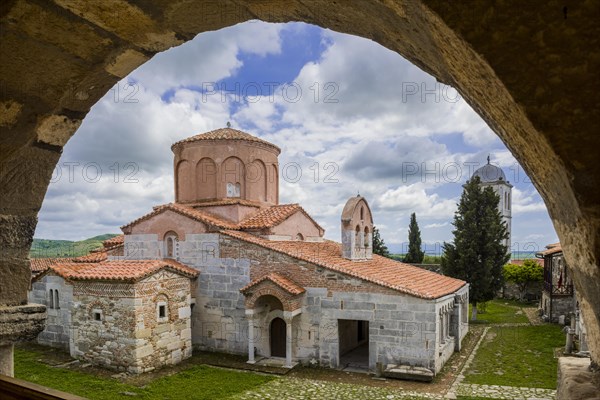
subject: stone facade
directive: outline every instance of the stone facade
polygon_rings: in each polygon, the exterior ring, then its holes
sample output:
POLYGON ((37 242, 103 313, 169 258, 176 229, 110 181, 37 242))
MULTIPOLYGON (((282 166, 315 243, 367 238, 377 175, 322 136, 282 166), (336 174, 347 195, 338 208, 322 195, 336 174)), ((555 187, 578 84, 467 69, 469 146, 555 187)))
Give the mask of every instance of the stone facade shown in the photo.
POLYGON ((74 288, 73 331, 70 339, 72 356, 106 367, 135 373, 146 372, 162 366, 177 363, 191 355, 191 288, 189 279, 170 272, 161 272, 134 284, 107 284, 96 282, 77 283, 74 288), (161 306, 165 306, 163 318, 158 314, 161 306))
POLYGON ((191 312, 192 294, 196 287, 190 271, 183 275, 176 270, 160 268, 146 272, 149 268, 147 264, 107 261, 94 263, 66 263, 53 265, 33 282, 30 299, 46 305, 48 311, 47 326, 38 336, 39 343, 69 350, 73 357, 114 370, 136 373, 146 372, 165 365, 175 364, 192 355, 191 312), (113 276, 95 272, 100 268, 114 270, 113 276), (129 278, 136 273, 140 279, 129 278))
POLYGON ((47 274, 39 280, 32 282, 32 289, 29 293, 29 300, 31 303, 44 304, 47 306, 47 315, 46 324, 44 330, 37 337, 38 343, 69 350, 69 332, 71 325, 71 311, 73 307, 73 290, 71 285, 67 284, 63 278, 54 274, 47 274))

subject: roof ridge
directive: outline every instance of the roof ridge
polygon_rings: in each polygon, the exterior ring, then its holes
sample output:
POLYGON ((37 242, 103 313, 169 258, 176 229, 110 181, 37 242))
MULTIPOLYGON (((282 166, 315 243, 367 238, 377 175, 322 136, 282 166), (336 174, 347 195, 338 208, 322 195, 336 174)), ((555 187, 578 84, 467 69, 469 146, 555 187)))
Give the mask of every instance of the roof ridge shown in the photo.
POLYGON ((194 135, 176 142, 171 147, 172 150, 179 145, 203 140, 242 140, 255 143, 259 143, 274 148, 279 152, 281 152, 280 148, 272 143, 246 132, 228 127, 226 128, 220 128, 210 131, 194 135))
MULTIPOLYGON (((343 274, 354 277, 394 290, 420 298, 435 299, 454 292, 464 286, 466 282, 458 279, 445 276, 417 267, 380 256, 374 254, 375 260, 379 262, 382 274, 376 277, 377 269, 366 274, 359 269, 353 269, 340 264, 334 264, 323 261, 319 254, 313 257, 313 252, 304 252, 295 250, 301 243, 309 247, 323 245, 336 246, 336 254, 341 244, 335 241, 313 242, 283 241, 270 241, 257 237, 246 232, 223 230, 219 233, 238 239, 284 254, 302 261, 306 261, 343 274), (441 281, 453 282, 454 284, 451 288, 441 293, 434 294, 428 289, 439 286, 439 282, 413 282, 417 273, 423 276, 434 277, 441 281), (398 272, 391 276, 385 274, 383 269, 392 265, 402 267, 403 275, 413 275, 405 282, 393 282, 393 279, 398 278, 398 272)), ((363 266, 372 260, 354 264, 353 267, 363 266)), ((322 248, 325 253, 328 249, 322 248)), ((337 254, 341 257, 341 251, 337 254)))

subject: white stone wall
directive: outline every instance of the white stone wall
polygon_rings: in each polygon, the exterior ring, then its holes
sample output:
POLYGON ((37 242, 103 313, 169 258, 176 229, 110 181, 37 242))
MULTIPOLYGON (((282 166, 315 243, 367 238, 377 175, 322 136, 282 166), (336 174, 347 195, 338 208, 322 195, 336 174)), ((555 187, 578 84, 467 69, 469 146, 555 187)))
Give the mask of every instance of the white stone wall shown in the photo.
POLYGON ((124 256, 114 256, 109 258, 113 259, 117 258, 134 259, 159 259, 163 257, 164 250, 162 246, 162 241, 159 241, 157 234, 135 234, 131 235, 125 235, 124 244, 124 256))
POLYGON ((247 353, 247 325, 245 313, 244 297, 239 290, 249 283, 250 265, 250 260, 246 258, 220 258, 219 234, 203 233, 201 234, 187 234, 184 241, 180 241, 180 256, 179 261, 200 271, 195 296, 195 303, 192 314, 192 340, 195 347, 204 350, 210 350, 241 354, 247 353))
POLYGON ((64 279, 52 273, 49 273, 38 280, 32 283, 32 288, 28 294, 28 301, 31 303, 43 304, 47 306, 47 316, 45 328, 38 336, 37 341, 41 344, 65 349, 69 349, 69 340, 71 321, 71 310, 73 306, 73 294, 72 287, 65 283, 64 279), (59 308, 50 308, 49 294, 51 289, 59 291, 59 308))

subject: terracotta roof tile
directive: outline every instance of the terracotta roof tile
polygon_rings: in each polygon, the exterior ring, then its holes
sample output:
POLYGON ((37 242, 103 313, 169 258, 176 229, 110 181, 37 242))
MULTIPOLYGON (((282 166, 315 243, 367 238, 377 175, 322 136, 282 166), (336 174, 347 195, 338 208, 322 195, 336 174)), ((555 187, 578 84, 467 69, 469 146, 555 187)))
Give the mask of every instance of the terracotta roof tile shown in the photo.
POLYGON ((242 221, 240 224, 240 229, 260 229, 273 227, 280 224, 292 215, 299 211, 309 218, 322 232, 323 230, 299 204, 286 204, 282 205, 278 205, 269 207, 264 209, 242 221))
POLYGON ((133 282, 138 281, 155 273, 163 269, 167 269, 193 279, 199 275, 198 271, 174 260, 165 259, 163 260, 119 260, 87 263, 62 262, 50 266, 48 271, 52 271, 64 278, 70 280, 97 280, 120 281, 133 282))
POLYGON ((72 258, 31 258, 30 261, 30 267, 32 274, 34 277, 44 272, 52 265, 62 262, 68 262, 72 260, 72 258))
POLYGON ((269 280, 287 292, 293 295, 298 295, 304 293, 305 289, 290 279, 283 276, 277 273, 272 272, 254 280, 239 291, 244 293, 253 287, 266 280, 269 280))
POLYGON ((543 256, 551 255, 557 253, 562 252, 562 248, 559 242, 554 244, 551 244, 547 246, 546 245, 546 250, 536 253, 536 256, 540 256, 545 257, 543 256))
POLYGON ((222 218, 204 211, 199 210, 189 206, 176 203, 170 203, 154 207, 153 211, 121 227, 124 231, 130 227, 138 223, 148 219, 166 210, 170 210, 200 222, 220 228, 225 229, 238 229, 237 225, 222 218))
POLYGON ((347 260, 341 256, 341 244, 328 240, 320 242, 286 241, 271 241, 243 232, 227 230, 220 232, 226 235, 276 251, 313 264, 386 287, 407 294, 426 299, 435 299, 452 293, 465 285, 465 281, 445 276, 414 266, 376 255, 371 260, 359 261, 347 260))
POLYGON ((269 146, 275 149, 279 152, 281 151, 279 147, 267 141, 242 131, 230 128, 221 128, 212 131, 192 136, 172 144, 171 149, 181 144, 205 140, 240 140, 257 143, 269 146))
POLYGON ((223 199, 214 199, 203 201, 197 202, 183 203, 187 206, 198 208, 211 206, 232 205, 236 205, 236 204, 253 207, 259 208, 262 206, 261 203, 256 202, 242 199, 238 198, 227 198, 223 199))
POLYGON ((129 227, 148 219, 166 210, 170 210, 198 221, 222 229, 232 230, 249 229, 261 229, 273 227, 279 224, 296 212, 300 211, 305 215, 322 231, 323 229, 302 207, 297 204, 278 205, 265 208, 250 216, 238 224, 234 223, 214 214, 202 210, 201 207, 176 203, 171 203, 154 207, 153 211, 121 227, 125 232, 129 227))
MULTIPOLYGON (((106 250, 103 250, 99 251, 95 251, 91 252, 88 254, 83 256, 72 258, 71 261, 77 263, 94 263, 103 261, 107 260, 108 256, 108 254, 106 250)), ((115 248, 117 247, 113 247, 113 249, 115 248)))
POLYGON ((124 245, 124 235, 121 234, 112 238, 108 239, 104 241, 103 242, 104 249, 109 250, 113 250, 111 249, 116 248, 124 245))

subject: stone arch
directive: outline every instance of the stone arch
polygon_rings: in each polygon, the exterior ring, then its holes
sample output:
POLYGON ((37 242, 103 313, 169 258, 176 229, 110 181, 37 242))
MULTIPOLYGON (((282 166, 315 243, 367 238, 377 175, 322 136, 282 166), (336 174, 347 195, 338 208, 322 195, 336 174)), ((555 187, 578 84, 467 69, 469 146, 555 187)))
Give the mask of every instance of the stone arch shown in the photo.
POLYGON ((243 161, 236 157, 229 157, 223 161, 219 168, 220 172, 220 187, 218 191, 222 191, 223 195, 218 197, 238 197, 244 199, 246 198, 245 185, 245 167, 243 161))
POLYGON ((281 304, 283 311, 294 311, 291 296, 283 290, 275 286, 268 287, 262 288, 253 293, 247 298, 245 303, 246 309, 254 309, 258 301, 263 297, 270 296, 278 300, 281 304))
POLYGON ((181 160, 177 166, 176 172, 177 176, 176 178, 177 188, 176 186, 177 201, 193 201, 195 193, 193 189, 195 185, 193 183, 193 177, 191 165, 187 160, 181 160))
POLYGON ((248 164, 246 172, 246 181, 247 199, 256 201, 265 202, 267 201, 267 188, 268 184, 267 171, 265 164, 261 160, 257 159, 248 164))
POLYGON ((1 270, 0 304, 15 306, 26 302, 30 275, 27 257, 36 222, 36 217, 62 148, 73 134, 90 108, 118 81, 154 54, 193 38, 198 33, 221 28, 252 19, 275 22, 301 21, 371 39, 400 54, 443 82, 457 88, 459 92, 501 138, 535 184, 547 206, 573 274, 590 337, 590 349, 595 362, 600 362, 600 244, 600 165, 591 149, 600 147, 592 104, 597 104, 596 85, 578 85, 578 91, 567 90, 575 82, 595 82, 596 78, 587 60, 597 60, 598 49, 588 48, 586 38, 600 36, 594 1, 570 8, 561 24, 555 23, 559 5, 541 9, 534 4, 522 4, 517 14, 512 3, 437 2, 428 0, 341 2, 334 7, 325 1, 312 3, 272 1, 267 8, 263 3, 244 0, 219 4, 174 1, 166 5, 155 0, 137 4, 120 2, 122 14, 132 16, 123 20, 117 18, 99 2, 62 2, 50 5, 9 1, 1 17, 6 30, 0 55, 3 60, 3 87, 0 100, 6 112, 2 115, 3 149, 1 153, 0 184, 2 188, 2 231, 10 232, 0 244, 12 254, 1 270), (558 37, 562 40, 522 40, 540 36, 558 37), (55 22, 39 27, 39 14, 55 22), (508 22, 493 15, 515 15, 508 22), (489 41, 489 31, 503 40, 489 41), (532 66, 531 59, 542 60, 541 67, 532 66), (569 24, 570 34, 564 35, 565 24, 569 24), (73 30, 81 33, 75 38, 71 38, 73 30), (558 79, 547 79, 549 72, 558 79), (555 110, 561 110, 559 122, 555 110))
POLYGON ((164 257, 168 258, 177 259, 179 254, 179 236, 177 232, 170 230, 165 233, 163 237, 164 257))
POLYGON ((200 159, 196 166, 196 196, 198 200, 207 199, 212 199, 217 198, 217 169, 216 164, 210 157, 205 157, 200 159))

